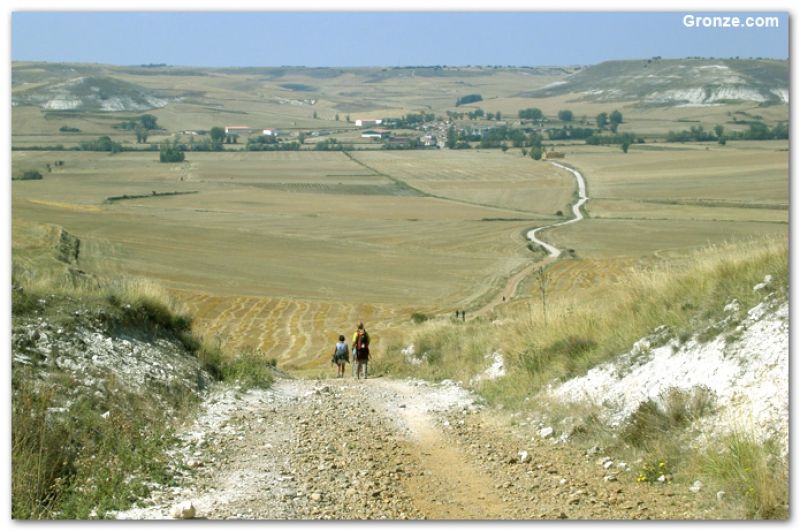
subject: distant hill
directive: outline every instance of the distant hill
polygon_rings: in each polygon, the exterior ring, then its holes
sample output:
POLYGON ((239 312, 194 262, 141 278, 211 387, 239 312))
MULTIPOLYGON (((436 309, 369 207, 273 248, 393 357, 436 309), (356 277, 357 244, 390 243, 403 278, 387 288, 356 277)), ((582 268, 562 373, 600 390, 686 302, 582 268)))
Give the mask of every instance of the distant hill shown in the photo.
POLYGON ((644 105, 703 105, 744 101, 763 103, 789 103, 789 61, 771 60, 707 59, 650 59, 644 60, 609 61, 585 68, 563 80, 524 94, 528 97, 542 97, 574 94, 577 99, 589 101, 636 101, 644 105))
POLYGON ((142 111, 162 107, 168 104, 168 99, 162 97, 150 90, 136 84, 105 76, 82 76, 62 82, 51 83, 24 91, 15 92, 12 97, 12 105, 35 105, 47 110, 106 111, 104 112, 125 111, 142 111))

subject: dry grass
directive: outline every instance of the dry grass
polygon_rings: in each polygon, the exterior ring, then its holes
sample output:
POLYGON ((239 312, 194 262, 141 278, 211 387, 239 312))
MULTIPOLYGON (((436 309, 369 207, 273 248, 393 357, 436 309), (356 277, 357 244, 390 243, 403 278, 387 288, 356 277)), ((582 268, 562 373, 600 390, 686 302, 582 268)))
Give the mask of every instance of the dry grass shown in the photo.
MULTIPOLYGON (((704 323, 713 322, 727 302, 736 297, 744 307, 754 304, 759 296, 751 290, 768 273, 778 280, 777 291, 785 291, 788 280, 788 248, 785 240, 774 239, 745 244, 732 244, 704 249, 682 263, 629 271, 624 282, 597 290, 594 297, 584 300, 568 294, 548 298, 546 315, 541 304, 519 307, 515 315, 506 314, 498 323, 476 321, 465 325, 437 322, 423 325, 403 343, 431 344, 430 364, 442 365, 434 368, 422 367, 421 374, 453 377, 464 365, 475 374, 480 358, 496 350, 502 351, 512 372, 506 377, 483 385, 482 391, 492 401, 519 408, 525 398, 555 379, 565 379, 585 373, 588 369, 628 350, 635 341, 664 324, 675 337, 692 332, 704 323), (472 337, 467 350, 464 335, 472 337)), ((395 366, 402 366, 404 372, 416 372, 415 368, 402 361, 399 346, 392 354, 395 366)))
POLYGON ((711 448, 696 459, 695 466, 714 482, 714 487, 722 489, 733 499, 733 503, 740 502, 744 507, 743 519, 785 520, 789 518, 789 470, 787 458, 781 455, 777 445, 760 443, 745 433, 735 433, 727 437, 719 447, 711 448))

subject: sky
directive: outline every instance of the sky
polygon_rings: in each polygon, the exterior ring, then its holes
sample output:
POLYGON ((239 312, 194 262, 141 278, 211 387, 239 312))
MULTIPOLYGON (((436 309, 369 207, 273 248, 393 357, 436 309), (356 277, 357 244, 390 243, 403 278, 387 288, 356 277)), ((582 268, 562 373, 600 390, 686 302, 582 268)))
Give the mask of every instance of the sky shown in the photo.
POLYGON ((549 65, 587 65, 613 59, 661 57, 766 57, 784 59, 789 56, 789 18, 787 12, 718 12, 713 14, 732 17, 778 16, 778 28, 750 28, 686 27, 685 15, 699 16, 712 14, 691 11, 661 12, 361 12, 173 12, 25 11, 21 8, 11 14, 11 59, 17 61, 84 62, 124 65, 159 63, 189 66, 321 66, 500 65, 530 66, 549 65))

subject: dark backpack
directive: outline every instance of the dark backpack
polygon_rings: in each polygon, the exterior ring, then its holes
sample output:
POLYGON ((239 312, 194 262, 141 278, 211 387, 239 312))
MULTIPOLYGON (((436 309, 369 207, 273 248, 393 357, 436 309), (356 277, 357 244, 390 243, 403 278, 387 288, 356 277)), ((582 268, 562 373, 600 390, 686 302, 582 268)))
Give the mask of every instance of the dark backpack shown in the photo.
POLYGON ((357 347, 358 351, 368 351, 369 343, 369 338, 368 334, 365 329, 363 334, 357 336, 357 347))

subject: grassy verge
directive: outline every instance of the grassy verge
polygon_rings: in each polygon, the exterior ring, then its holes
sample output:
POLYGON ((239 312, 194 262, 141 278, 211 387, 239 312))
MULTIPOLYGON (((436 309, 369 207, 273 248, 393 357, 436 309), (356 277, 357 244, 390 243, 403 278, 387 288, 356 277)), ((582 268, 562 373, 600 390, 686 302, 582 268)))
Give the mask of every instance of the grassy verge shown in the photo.
POLYGON ((90 395, 76 396, 71 391, 79 384, 64 373, 52 373, 43 380, 23 370, 15 370, 13 377, 12 423, 12 519, 73 519, 102 518, 106 511, 125 508, 134 500, 147 494, 152 482, 169 482, 170 474, 165 450, 172 441, 172 414, 191 408, 193 397, 184 395, 173 395, 169 411, 152 399, 129 392, 110 375, 103 381, 108 393, 101 399, 90 395))
POLYGON ((571 434, 574 444, 598 445, 626 456, 637 465, 636 476, 641 482, 682 481, 690 484, 699 477, 729 494, 732 518, 787 518, 788 467, 776 444, 757 442, 737 434, 714 451, 702 453, 690 449, 687 429, 693 421, 713 410, 713 398, 698 388, 689 393, 674 390, 663 399, 667 410, 647 401, 620 430, 611 430, 600 421, 600 407, 534 403, 529 401, 550 384, 585 374, 589 369, 628 352, 636 341, 660 328, 664 342, 672 338, 708 340, 721 335, 734 338, 737 318, 720 328, 726 305, 734 299, 739 301, 738 319, 771 292, 782 298, 788 293, 788 242, 776 240, 749 244, 723 245, 703 250, 684 263, 631 272, 624 282, 610 287, 592 300, 577 300, 568 296, 548 302, 547 314, 537 310, 508 316, 502 324, 480 321, 462 323, 433 320, 418 325, 402 344, 392 346, 375 365, 383 373, 437 380, 451 378, 472 386, 488 403, 514 411, 545 411, 551 424, 571 434), (501 351, 508 373, 499 379, 471 380, 491 365, 490 353, 501 351), (774 279, 765 290, 756 291, 752 289, 769 275, 774 279), (407 345, 414 345, 414 355, 408 353, 407 345))
MULTIPOLYGON (((103 373, 98 384, 102 392, 93 392, 72 374, 52 364, 35 366, 13 363, 12 378, 12 519, 73 519, 102 518, 107 511, 123 509, 147 494, 153 483, 170 483, 171 474, 166 452, 173 442, 178 420, 190 416, 200 397, 179 385, 151 384, 142 392, 132 392, 111 369, 103 373)), ((58 238, 52 239, 43 231, 40 246, 28 246, 15 253, 12 269, 12 317, 14 324, 36 323, 40 318, 55 327, 67 331, 100 322, 108 335, 122 334, 145 339, 172 341, 199 358, 204 369, 218 380, 236 382, 245 387, 269 387, 273 379, 271 364, 256 352, 226 353, 192 333, 191 320, 160 286, 151 282, 125 278, 102 279, 76 270, 75 264, 59 258, 58 238)), ((197 391, 204 389, 206 379, 198 376, 197 391)))

